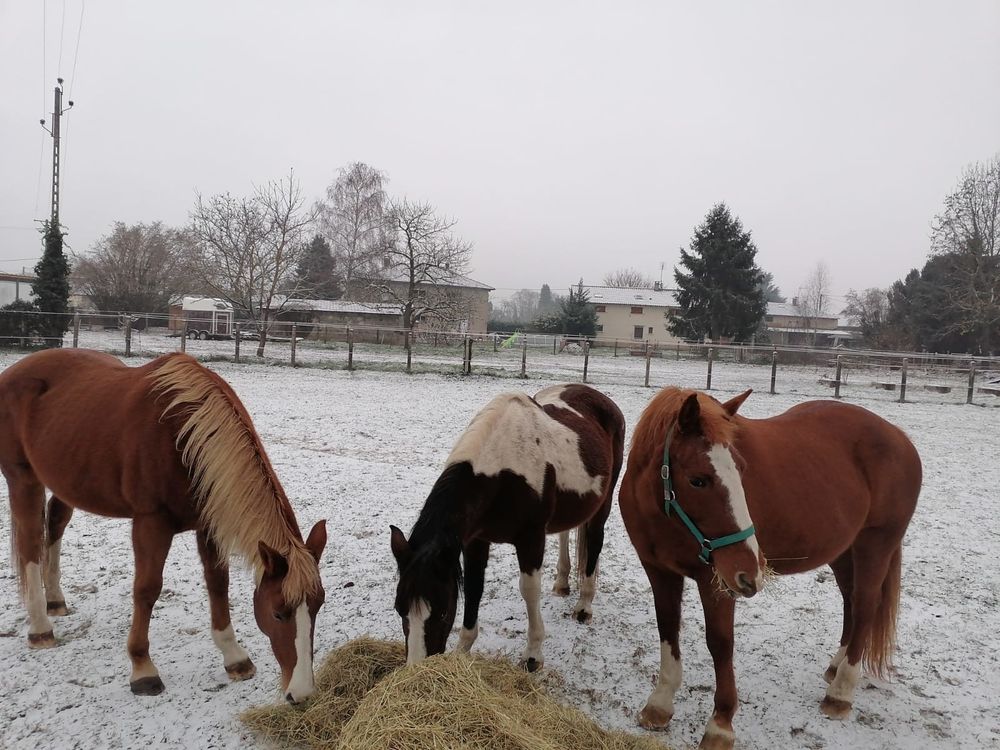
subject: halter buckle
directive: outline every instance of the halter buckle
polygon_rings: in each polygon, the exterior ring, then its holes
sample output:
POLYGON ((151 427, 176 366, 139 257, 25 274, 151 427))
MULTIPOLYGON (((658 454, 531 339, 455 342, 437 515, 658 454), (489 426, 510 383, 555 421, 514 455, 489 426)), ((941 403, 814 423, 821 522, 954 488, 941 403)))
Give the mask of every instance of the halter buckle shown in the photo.
POLYGON ((670 476, 670 467, 667 465, 661 465, 660 473, 662 480, 669 480, 670 476))

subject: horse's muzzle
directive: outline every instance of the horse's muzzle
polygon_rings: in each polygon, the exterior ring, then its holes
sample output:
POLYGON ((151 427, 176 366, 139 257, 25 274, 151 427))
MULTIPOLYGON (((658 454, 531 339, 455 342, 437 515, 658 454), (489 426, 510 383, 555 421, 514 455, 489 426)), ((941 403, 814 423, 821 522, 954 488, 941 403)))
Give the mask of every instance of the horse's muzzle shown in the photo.
POLYGON ((756 581, 742 572, 736 573, 736 581, 740 594, 747 598, 753 597, 758 591, 758 587, 756 581))

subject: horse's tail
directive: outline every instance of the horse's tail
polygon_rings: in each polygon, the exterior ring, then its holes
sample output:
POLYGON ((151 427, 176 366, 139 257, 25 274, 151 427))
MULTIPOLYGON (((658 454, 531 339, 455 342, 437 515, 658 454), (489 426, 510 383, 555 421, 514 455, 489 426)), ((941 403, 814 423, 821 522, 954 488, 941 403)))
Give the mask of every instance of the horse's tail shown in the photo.
POLYGON ((578 583, 581 587, 586 574, 588 562, 588 539, 587 528, 588 522, 585 522, 576 527, 576 543, 577 575, 578 583))
POLYGON ((864 669, 879 678, 886 678, 892 670, 892 660, 896 646, 896 635, 901 576, 901 543, 893 552, 885 579, 882 584, 881 599, 876 612, 870 635, 869 644, 864 656, 864 669))

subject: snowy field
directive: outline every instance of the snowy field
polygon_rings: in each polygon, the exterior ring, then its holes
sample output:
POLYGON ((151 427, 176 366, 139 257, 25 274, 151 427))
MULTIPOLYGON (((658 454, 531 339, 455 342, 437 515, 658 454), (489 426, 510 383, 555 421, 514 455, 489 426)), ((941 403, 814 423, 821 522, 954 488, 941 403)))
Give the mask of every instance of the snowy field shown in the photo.
MULTIPOLYGON (((1000 497, 1000 398, 977 396, 977 406, 964 405, 964 394, 916 394, 917 403, 894 404, 895 395, 859 385, 844 395, 906 429, 920 451, 925 467, 924 491, 905 543, 897 673, 892 682, 859 688, 852 716, 845 722, 828 721, 817 708, 826 688, 821 676, 840 636, 840 594, 828 569, 777 581, 757 597, 737 606, 738 748, 1000 748, 1000 534, 996 522, 1000 497)), ((58 648, 31 652, 26 645, 26 619, 10 566, 0 566, 0 748, 264 747, 236 718, 245 707, 277 700, 277 664, 253 620, 251 576, 234 571, 232 589, 234 626, 259 668, 252 681, 229 684, 210 636, 207 600, 193 534, 177 537, 166 566, 164 590, 150 626, 151 651, 168 690, 158 698, 132 696, 125 645, 131 611, 132 562, 128 523, 76 514, 63 541, 63 584, 71 614, 55 620, 58 648)), ((359 634, 399 639, 400 621, 392 609, 396 573, 389 547, 390 522, 409 530, 452 444, 476 411, 498 392, 518 389, 532 393, 558 379, 580 380, 579 357, 535 358, 531 379, 368 371, 209 363, 233 385, 251 414, 304 529, 327 517, 331 536, 322 565, 328 599, 315 625, 317 657, 359 634)), ((593 623, 582 626, 567 616, 574 600, 544 595, 546 667, 566 677, 566 698, 605 725, 633 729, 658 667, 658 641, 649 586, 615 509, 608 523, 593 623)), ((711 711, 714 678, 695 587, 686 587, 682 646, 686 668, 673 723, 662 739, 677 749, 696 745, 711 711)), ((526 618, 511 547, 494 547, 486 578, 477 650, 520 653, 525 641, 526 618)), ((768 395, 769 368, 727 365, 716 370, 716 395, 723 399, 751 385, 759 391, 742 408, 747 417, 766 417, 829 390, 817 384, 815 368, 783 369, 775 396, 768 395)), ((592 359, 591 378, 620 405, 631 429, 653 391, 642 387, 642 364, 629 357, 592 359)), ((653 383, 704 386, 704 362, 654 362, 653 383)), ((11 531, 3 485, 0 537, 5 545, 11 531)), ((549 539, 546 591, 554 575, 555 539, 549 539)), ((519 356, 508 352, 503 371, 511 375, 519 366, 519 356)), ((0 354, 0 369, 14 361, 11 354, 0 354)))

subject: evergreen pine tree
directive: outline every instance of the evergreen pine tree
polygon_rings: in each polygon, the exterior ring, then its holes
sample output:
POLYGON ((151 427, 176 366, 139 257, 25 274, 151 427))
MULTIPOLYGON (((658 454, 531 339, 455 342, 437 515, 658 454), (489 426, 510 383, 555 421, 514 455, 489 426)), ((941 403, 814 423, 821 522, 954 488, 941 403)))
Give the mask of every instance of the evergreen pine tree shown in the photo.
POLYGON ((551 290, 548 284, 543 284, 539 292, 538 309, 539 314, 543 315, 552 312, 556 306, 551 290))
POLYGON ((568 297, 561 300, 559 316, 562 332, 567 335, 594 336, 596 331, 597 314, 596 309, 589 301, 589 294, 583 287, 582 278, 576 289, 570 288, 568 297))
POLYGON ((338 299, 344 291, 336 270, 336 264, 331 251, 331 246, 323 236, 316 234, 308 245, 296 270, 299 283, 303 289, 303 294, 309 298, 318 299, 338 299))
POLYGON ((766 311, 766 302, 761 286, 762 272, 755 263, 756 249, 749 232, 744 231, 740 219, 732 217, 725 204, 720 203, 713 207, 702 224, 696 228, 689 252, 681 248, 681 265, 688 270, 674 269, 680 312, 668 317, 669 328, 676 335, 686 339, 698 339, 746 341, 757 331, 766 311))
POLYGON ((61 347, 63 334, 69 329, 69 266, 63 251, 63 233, 59 225, 46 221, 43 226, 44 248, 43 256, 35 266, 35 279, 32 284, 36 307, 44 314, 39 317, 39 333, 44 337, 46 345, 52 347, 61 347))

